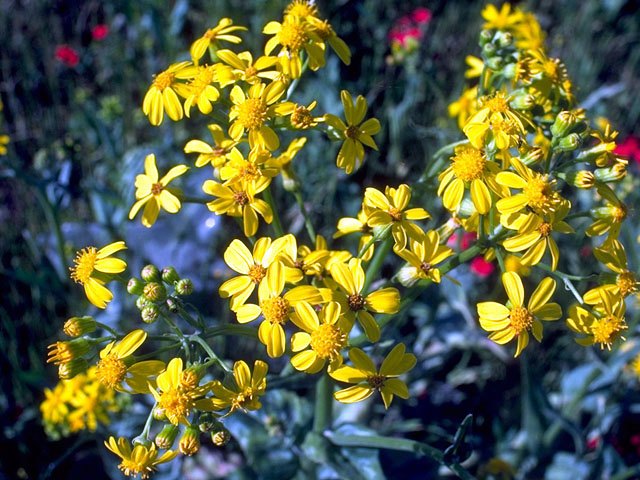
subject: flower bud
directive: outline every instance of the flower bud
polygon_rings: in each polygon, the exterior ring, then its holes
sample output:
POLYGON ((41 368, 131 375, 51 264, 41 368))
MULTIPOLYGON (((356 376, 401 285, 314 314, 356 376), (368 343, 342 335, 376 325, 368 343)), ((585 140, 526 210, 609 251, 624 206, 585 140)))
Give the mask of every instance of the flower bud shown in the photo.
POLYGON ((179 451, 184 455, 190 456, 198 452, 200 445, 200 433, 198 429, 192 425, 186 428, 180 440, 179 445, 179 451))
POLYGON ((539 147, 533 147, 525 155, 520 157, 521 162, 526 166, 530 166, 539 162, 543 158, 544 154, 544 150, 539 147))
POLYGON ((605 168, 597 168, 594 173, 597 180, 603 182, 612 182, 621 180, 625 177, 627 173, 626 166, 621 163, 617 163, 612 166, 605 168))
POLYGON ((155 441, 156 446, 161 449, 170 449, 172 446, 179 432, 179 428, 172 424, 166 424, 158 435, 156 436, 155 441))
POLYGON ((194 288, 191 280, 187 278, 183 278, 178 281, 175 286, 176 292, 179 295, 185 296, 193 293, 194 288))
MULTIPOLYGON (((502 69, 504 65, 504 61, 501 57, 495 56, 496 57, 491 57, 486 60, 486 65, 489 69, 497 71, 502 69)), ((491 45, 493 44, 489 44, 487 45, 491 45)))
POLYGON ((486 44, 492 41, 494 34, 492 31, 488 30, 482 30, 479 35, 479 45, 482 47, 486 44))
POLYGON ((166 300, 166 289, 162 283, 155 282, 151 282, 144 286, 143 294, 146 299, 151 302, 160 302, 166 300))
POLYGON ((143 295, 140 295, 136 300, 136 307, 140 310, 142 310, 151 303, 147 300, 143 295))
POLYGON ((378 225, 373 227, 372 230, 373 236, 376 242, 382 241, 388 238, 391 234, 391 223, 386 225, 378 225))
POLYGON ((73 317, 67 320, 63 326, 63 330, 65 334, 71 337, 78 337, 85 334, 91 333, 96 330, 97 326, 95 319, 89 316, 82 317, 73 317))
POLYGON ((144 286, 144 281, 143 283, 140 279, 134 277, 130 278, 127 284, 127 292, 133 295, 138 295, 142 294, 144 286))
POLYGON ((231 439, 231 434, 227 428, 220 423, 220 425, 218 428, 211 431, 211 437, 212 443, 217 446, 221 447, 227 444, 231 439))
POLYGON ((155 304, 151 304, 144 307, 141 312, 141 317, 144 323, 154 323, 158 319, 159 313, 159 308, 155 304))
POLYGON ((490 58, 494 56, 497 52, 497 48, 495 44, 493 43, 487 43, 482 47, 482 51, 483 55, 487 58, 490 58))
POLYGON ((570 111, 561 111, 556 117, 550 129, 553 136, 556 137, 563 137, 567 135, 578 122, 578 118, 570 111))
POLYGON ((571 151, 575 150, 580 146, 581 142, 581 138, 577 133, 573 133, 566 136, 559 139, 559 140, 554 147, 554 151, 571 151))
POLYGON ((193 390, 198 387, 200 380, 205 375, 206 369, 204 365, 199 363, 196 363, 183 371, 179 380, 180 386, 183 390, 188 391, 193 390))
POLYGON ((503 48, 507 47, 513 44, 513 35, 509 32, 498 32, 496 35, 496 39, 498 43, 499 46, 503 48))
POLYGON ((169 311, 173 313, 177 313, 179 309, 178 303, 177 303, 175 298, 169 297, 165 302, 167 307, 169 311))
POLYGON ((158 421, 166 421, 167 419, 166 414, 164 409, 158 406, 156 406, 153 410, 152 414, 154 419, 158 421))
POLYGON ((567 182, 576 187, 582 189, 590 189, 594 187, 596 182, 596 176, 592 172, 585 170, 581 170, 567 175, 566 180, 567 182))
POLYGON ((174 267, 170 266, 167 267, 164 267, 161 273, 162 279, 165 283, 172 285, 181 279, 174 267))
POLYGON ((132 444, 134 447, 137 446, 143 446, 146 448, 150 448, 152 444, 152 442, 145 436, 147 435, 139 435, 132 440, 132 444))
POLYGON ((141 274, 142 279, 146 282, 157 282, 161 280, 160 273, 158 269, 155 265, 149 264, 142 269, 141 274))
POLYGON ((513 97, 511 101, 509 102, 512 107, 518 110, 528 110, 532 108, 535 104, 535 100, 533 96, 529 94, 523 93, 521 92, 513 97))
POLYGON ((49 350, 47 363, 51 363, 53 362, 57 364, 68 363, 75 359, 82 357, 88 353, 90 349, 90 342, 85 338, 77 338, 70 341, 60 341, 48 346, 49 350))
POLYGON ((58 374, 60 379, 68 380, 72 378, 81 373, 83 373, 88 369, 88 364, 85 358, 77 358, 67 363, 61 363, 58 368, 58 374))
POLYGON ((198 427, 200 431, 204 433, 208 432, 217 427, 218 422, 215 416, 211 413, 207 412, 203 412, 199 419, 199 423, 198 427))

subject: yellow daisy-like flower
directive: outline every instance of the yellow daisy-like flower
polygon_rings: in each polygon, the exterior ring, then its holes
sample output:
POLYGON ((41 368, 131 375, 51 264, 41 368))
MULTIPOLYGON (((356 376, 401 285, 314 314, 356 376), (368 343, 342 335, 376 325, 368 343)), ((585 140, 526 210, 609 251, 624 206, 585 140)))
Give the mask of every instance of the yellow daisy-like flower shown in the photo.
POLYGON ((308 138, 304 137, 296 139, 292 140, 286 150, 277 157, 273 157, 266 161, 266 166, 277 168, 281 170, 283 183, 285 189, 290 190, 295 188, 296 183, 300 183, 292 167, 291 163, 293 159, 304 146, 308 138))
POLYGON ((357 383, 353 386, 334 393, 335 399, 343 403, 354 403, 364 400, 372 395, 377 389, 381 394, 386 409, 389 407, 395 394, 406 400, 409 396, 409 392, 405 383, 397 377, 411 370, 418 361, 413 354, 405 354, 405 347, 402 343, 395 346, 383 361, 379 371, 376 368, 372 360, 361 350, 357 348, 350 349, 349 357, 354 366, 342 366, 329 371, 330 376, 339 381, 347 383, 357 383))
POLYGON ((590 305, 601 303, 600 290, 605 289, 615 296, 620 296, 624 298, 632 294, 637 294, 640 289, 640 282, 635 273, 629 270, 626 253, 622 244, 617 240, 613 240, 604 243, 601 247, 594 249, 594 256, 603 264, 608 268, 617 274, 613 279, 606 273, 605 278, 610 282, 590 290, 583 295, 584 302, 590 305))
POLYGON ((7 135, 0 135, 0 155, 6 155, 8 150, 7 150, 6 146, 9 142, 11 138, 7 135))
POLYGON ((372 209, 367 219, 368 226, 375 227, 390 226, 397 249, 405 248, 408 236, 416 240, 420 239, 423 234, 422 229, 410 221, 429 218, 427 211, 421 207, 407 209, 411 196, 411 191, 408 185, 402 184, 397 189, 387 186, 384 193, 372 187, 368 187, 365 191, 363 204, 372 209))
POLYGON ((155 76, 154 80, 146 94, 143 101, 143 111, 145 115, 149 117, 150 123, 155 126, 162 124, 165 109, 171 119, 175 122, 183 118, 183 110, 182 105, 174 88, 176 84, 177 79, 186 79, 193 78, 195 72, 191 66, 191 62, 181 62, 172 65, 166 70, 155 76))
POLYGON ((586 150, 584 150, 578 155, 578 159, 592 161, 599 167, 606 167, 617 164, 628 164, 628 159, 623 155, 615 153, 617 146, 615 139, 617 138, 619 132, 614 130, 606 120, 602 132, 595 130, 591 131, 591 136, 595 137, 598 141, 596 145, 586 150))
POLYGON ((285 332, 283 326, 291 317, 292 309, 296 307, 299 302, 304 301, 314 304, 322 303, 323 299, 317 287, 307 285, 295 287, 283 295, 286 279, 284 267, 281 261, 276 261, 267 272, 266 285, 261 295, 259 290, 259 305, 253 304, 244 304, 237 309, 237 319, 239 323, 249 323, 261 315, 265 318, 260 325, 258 334, 260 340, 267 348, 267 353, 272 359, 284 355, 286 341, 285 332))
POLYGON ((401 269, 398 275, 401 284, 405 286, 410 286, 420 279, 429 279, 438 284, 441 279, 439 270, 436 266, 454 253, 450 247, 444 245, 440 245, 440 238, 438 232, 432 230, 425 233, 422 239, 418 241, 414 240, 410 241, 410 250, 404 249, 400 250, 393 248, 396 254, 409 263, 409 266, 401 269))
POLYGON ((460 148, 451 159, 451 165, 439 175, 440 183, 437 194, 443 197, 443 204, 449 211, 456 211, 461 204, 466 186, 470 189, 472 202, 479 214, 487 214, 492 206, 492 199, 490 189, 502 196, 508 195, 508 190, 496 182, 496 176, 500 170, 499 166, 494 162, 487 159, 483 152, 471 146, 460 148))
POLYGON ((213 383, 209 383, 201 386, 197 386, 198 381, 188 384, 184 383, 183 366, 182 358, 173 358, 167 366, 166 370, 157 377, 157 390, 153 385, 149 383, 149 389, 153 395, 157 403, 159 408, 163 410, 167 418, 172 424, 177 425, 181 423, 185 425, 190 425, 188 417, 194 409, 204 411, 210 411, 215 409, 211 399, 207 398, 202 398, 210 389, 213 383))
POLYGON ((202 37, 197 40, 191 45, 190 52, 193 61, 197 63, 202 57, 206 51, 211 45, 216 46, 221 41, 226 41, 230 43, 237 44, 241 43, 241 38, 236 35, 233 35, 232 32, 246 30, 246 27, 234 25, 232 20, 228 18, 222 18, 215 27, 207 30, 202 37))
POLYGON ((239 141, 247 129, 250 147, 253 148, 258 145, 271 151, 278 149, 279 145, 279 139, 273 129, 264 124, 276 115, 276 109, 272 106, 285 92, 284 85, 280 82, 273 82, 267 86, 261 83, 251 85, 247 97, 241 87, 237 85, 231 90, 230 97, 234 105, 230 110, 229 121, 233 121, 229 129, 229 134, 232 139, 239 141))
POLYGON ((267 178, 269 181, 279 173, 278 168, 269 167, 266 163, 271 157, 269 152, 258 147, 251 150, 247 159, 245 159, 241 152, 235 147, 228 156, 228 160, 226 164, 220 167, 219 173, 220 179, 224 181, 225 186, 237 183, 254 183, 263 178, 267 178))
POLYGON ((104 285, 107 281, 105 277, 99 274, 115 274, 123 272, 126 268, 126 262, 116 258, 110 258, 111 255, 126 248, 124 241, 119 241, 110 244, 98 250, 94 247, 87 247, 76 253, 76 257, 74 260, 74 266, 70 267, 71 277, 75 282, 83 285, 86 296, 92 304, 99 308, 104 309, 108 303, 112 300, 113 294, 104 285))
POLYGON ((314 100, 307 106, 301 105, 291 102, 284 102, 276 106, 276 109, 279 114, 285 116, 290 116, 290 121, 293 128, 306 130, 307 129, 315 126, 324 121, 324 117, 313 117, 311 112, 318 103, 314 100))
POLYGON ((139 329, 131 332, 119 342, 111 341, 100 353, 100 358, 95 371, 96 376, 101 383, 120 392, 128 392, 122 385, 124 381, 131 389, 132 393, 149 393, 149 378, 157 375, 166 367, 162 361, 151 360, 134 363, 131 355, 140 347, 147 337, 147 333, 139 329))
POLYGON ((548 248, 551 256, 551 269, 556 270, 559 257, 559 249, 551 234, 555 232, 567 234, 574 233, 574 229, 568 224, 564 220, 570 210, 571 205, 569 201, 563 201, 555 212, 550 212, 547 220, 534 213, 516 215, 519 219, 508 227, 517 230, 518 234, 504 241, 503 245, 508 252, 520 252, 525 251, 520 260, 523 266, 532 266, 538 264, 548 248))
POLYGON ((496 206, 501 214, 509 214, 516 213, 527 207, 541 215, 546 215, 558 210, 562 203, 562 199, 555 189, 556 180, 550 180, 547 174, 542 174, 535 172, 522 164, 518 159, 512 158, 511 163, 518 173, 506 171, 497 174, 496 179, 500 185, 511 188, 521 189, 522 193, 508 196, 499 200, 496 204, 496 206))
POLYGON ((566 322, 570 329, 587 336, 576 340, 581 345, 588 346, 599 343, 601 348, 611 350, 612 344, 619 340, 626 341, 622 332, 628 328, 625 318, 625 306, 624 299, 606 289, 600 289, 598 292, 601 302, 590 311, 578 305, 574 305, 569 311, 566 322))
MULTIPOLYGON (((270 237, 262 237, 256 241, 251 252, 240 240, 234 239, 224 252, 224 260, 229 267, 236 272, 242 274, 226 281, 219 287, 219 293, 222 298, 231 297, 230 305, 231 311, 236 311, 242 306, 258 285, 262 297, 266 297, 268 288, 267 279, 267 273, 275 261, 283 257, 290 258, 291 255, 295 256, 295 237, 290 234, 272 241, 270 237)), ((290 282, 289 277, 284 280, 290 282)))
POLYGON ((225 70, 220 79, 220 83, 232 83, 239 79, 251 84, 259 83, 263 79, 274 81, 278 76, 277 70, 271 70, 278 62, 277 57, 265 56, 260 57, 254 62, 251 53, 247 51, 237 54, 230 50, 218 50, 216 53, 219 59, 233 68, 229 71, 225 70), (229 76, 226 79, 225 75, 229 76))
POLYGON ((255 197, 256 195, 268 187, 271 179, 267 177, 260 177, 257 181, 248 183, 240 182, 227 186, 221 184, 213 180, 208 180, 203 183, 202 190, 208 194, 219 198, 211 202, 207 203, 207 207, 218 215, 224 214, 235 217, 242 216, 244 234, 248 237, 253 236, 257 231, 259 223, 258 218, 259 213, 269 225, 273 219, 273 213, 271 207, 263 200, 255 197))
POLYGON ((156 222, 158 214, 161 208, 170 213, 177 213, 181 207, 181 203, 176 195, 181 193, 180 189, 171 188, 167 188, 168 183, 186 172, 189 168, 185 165, 178 165, 172 168, 160 180, 157 168, 155 155, 152 153, 145 157, 145 173, 137 175, 135 183, 136 189, 135 195, 137 200, 129 212, 129 219, 132 220, 143 205, 145 206, 142 217, 142 224, 149 229, 156 222))
POLYGON ((563 315, 560 306, 556 303, 548 303, 556 289, 556 282, 550 278, 546 278, 541 281, 531 296, 525 309, 524 305, 524 289, 519 274, 512 272, 507 272, 502 275, 502 282, 509 298, 510 306, 506 306, 496 302, 484 302, 477 304, 477 310, 481 327, 485 330, 491 332, 488 338, 501 345, 506 344, 517 336, 517 348, 514 356, 517 357, 529 343, 529 329, 535 338, 540 342, 543 334, 543 327, 541 321, 558 320, 563 315))
POLYGON ((450 117, 456 117, 459 128, 462 130, 466 124, 469 118, 473 116, 477 111, 477 98, 478 92, 477 87, 473 87, 464 91, 459 98, 448 106, 448 113, 450 117))
POLYGON ((362 260, 354 258, 347 264, 335 262, 331 267, 331 274, 337 285, 332 294, 333 299, 340 303, 342 311, 348 321, 349 330, 353 327, 356 318, 362 327, 368 339, 373 342, 377 342, 380 337, 380 329, 370 311, 377 313, 393 314, 398 312, 400 301, 400 295, 397 289, 392 287, 385 288, 375 291, 363 297, 363 291, 365 280, 365 273, 361 264, 362 260))
POLYGON ((627 217, 627 208, 625 204, 621 202, 611 188, 604 184, 600 183, 596 187, 598 192, 609 204, 605 206, 596 208, 591 211, 596 220, 587 228, 585 234, 590 237, 599 236, 608 233, 607 242, 617 239, 619 235, 622 223, 627 217))
POLYGON ((350 65, 351 59, 351 53, 347 45, 336 33, 330 24, 327 20, 321 20, 315 17, 309 17, 308 20, 309 24, 313 26, 313 31, 320 39, 322 41, 329 44, 329 45, 334 51, 345 65, 350 65))
MULTIPOLYGON (((337 231, 333 236, 333 238, 338 238, 348 234, 358 232, 362 233, 359 243, 358 251, 361 251, 364 247, 372 238, 372 228, 367 224, 368 218, 367 210, 371 211, 371 207, 366 207, 363 203, 363 206, 356 218, 346 217, 339 219, 337 226, 337 231)), ((361 257, 365 262, 372 258, 375 248, 373 243, 361 257)))
POLYGON ((513 10, 512 12, 510 3, 505 2, 499 10, 492 4, 488 4, 483 10, 481 14, 485 21, 486 21, 482 28, 489 30, 493 29, 502 30, 508 30, 518 25, 523 19, 523 13, 518 9, 513 10))
POLYGON ((215 397, 211 399, 216 411, 231 407, 226 416, 238 409, 246 411, 261 409, 260 397, 266 392, 266 376, 268 369, 268 365, 264 362, 260 360, 256 360, 252 372, 248 366, 244 361, 235 361, 233 369, 233 378, 226 378, 224 382, 214 381, 211 387, 212 392, 215 397))
POLYGON ((151 443, 150 448, 142 445, 136 445, 132 450, 127 439, 120 437, 116 443, 115 437, 110 437, 108 442, 104 442, 107 449, 119 456, 122 460, 118 467, 122 471, 124 475, 134 477, 140 475, 143 480, 147 478, 156 470, 156 465, 170 461, 178 455, 178 451, 167 450, 158 459, 158 453, 155 444, 151 443))
POLYGON ((199 153, 195 163, 196 167, 201 167, 208 164, 215 168, 224 165, 228 159, 230 152, 239 142, 226 138, 222 127, 216 124, 209 124, 208 128, 212 135, 214 140, 213 146, 203 141, 197 139, 191 140, 184 146, 184 153, 199 153))
POLYGON ((325 365, 327 361, 336 367, 343 362, 340 352, 346 345, 348 325, 345 325, 341 315, 340 305, 335 302, 330 302, 323 306, 319 314, 306 302, 299 302, 296 307, 296 311, 291 318, 292 322, 305 331, 295 333, 291 339, 292 352, 299 352, 291 358, 291 363, 297 370, 304 371, 311 374, 319 372, 325 365))
POLYGON ((177 88, 178 92, 186 98, 184 105, 185 114, 189 119, 191 108, 196 104, 201 114, 209 114, 212 110, 211 102, 215 102, 219 98, 220 94, 219 90, 212 85, 217 76, 217 65, 210 65, 208 66, 200 66, 196 67, 193 79, 185 85, 181 85, 177 88))
POLYGON ((377 146, 372 137, 380 131, 380 122, 375 118, 371 118, 363 122, 367 109, 367 103, 364 97, 359 95, 356 100, 355 105, 349 92, 344 89, 341 93, 341 99, 345 113, 346 125, 340 118, 331 114, 325 114, 324 118, 326 123, 334 129, 336 133, 344 142, 337 156, 337 166, 349 174, 361 165, 364 159, 364 149, 363 144, 377 151, 377 146))
POLYGON ((53 390, 45 388, 44 391, 45 398, 40 405, 40 411, 44 421, 54 424, 60 424, 65 423, 69 413, 69 407, 66 402, 70 400, 71 393, 66 387, 64 383, 60 381, 53 390))

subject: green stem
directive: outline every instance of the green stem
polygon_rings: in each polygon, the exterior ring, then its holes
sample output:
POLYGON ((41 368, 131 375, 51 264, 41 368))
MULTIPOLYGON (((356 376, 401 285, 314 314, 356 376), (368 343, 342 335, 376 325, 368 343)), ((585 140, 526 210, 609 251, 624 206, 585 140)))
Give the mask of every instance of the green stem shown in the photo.
POLYGON ((122 337, 122 335, 118 334, 118 332, 105 324, 96 321, 96 325, 101 328, 107 331, 116 337, 122 337))
POLYGON ((231 369, 215 354, 211 348, 200 336, 196 335, 190 335, 189 339, 199 344, 208 355, 213 362, 218 364, 226 373, 232 373, 232 369, 231 369))
POLYGON ((147 419, 143 430, 141 434, 142 435, 148 440, 149 440, 149 435, 150 429, 153 419, 153 413, 158 403, 154 403, 154 405, 151 409, 147 419))
POLYGON ((203 332, 201 336, 206 339, 209 338, 222 335, 232 335, 245 336, 253 338, 257 338, 257 329, 248 326, 240 325, 236 325, 231 324, 227 325, 224 325, 212 327, 203 332))
POLYGON ((332 385, 332 380, 326 372, 324 372, 317 381, 316 386, 315 406, 314 417, 313 431, 319 433, 320 433, 331 427, 332 419, 332 408, 333 404, 332 385))
POLYGON ((175 342, 175 343, 146 354, 139 356, 133 356, 133 362, 136 363, 144 360, 156 358, 159 354, 164 352, 173 350, 182 345, 182 342, 175 342))
POLYGON ((368 250, 375 242, 375 238, 376 237, 372 236, 369 241, 366 242, 360 250, 358 254, 357 258, 362 258, 364 255, 368 250))
POLYGON ((297 185, 292 192, 300 208, 302 214, 304 218, 306 230, 311 240, 312 244, 316 242, 316 233, 307 211, 300 191, 297 185))
POLYGON ((210 199, 197 197, 184 197, 180 200, 184 203, 185 203, 206 204, 211 202, 214 200, 210 199))
POLYGON ((385 239, 374 255, 372 260, 367 269, 365 276, 365 281, 362 290, 362 295, 366 294, 374 278, 379 272, 394 243, 394 238, 391 236, 385 239))
POLYGON ((284 234, 283 230, 277 210, 276 211, 274 200, 271 191, 270 186, 263 191, 264 199, 269 205, 272 211, 273 215, 273 222, 272 222, 275 232, 278 237, 282 237, 284 234))
POLYGON ((190 347, 186 338, 180 329, 175 325, 172 320, 161 311, 161 315, 167 324, 173 329, 177 336, 180 340, 184 351, 186 356, 187 361, 190 361, 191 352, 190 347))

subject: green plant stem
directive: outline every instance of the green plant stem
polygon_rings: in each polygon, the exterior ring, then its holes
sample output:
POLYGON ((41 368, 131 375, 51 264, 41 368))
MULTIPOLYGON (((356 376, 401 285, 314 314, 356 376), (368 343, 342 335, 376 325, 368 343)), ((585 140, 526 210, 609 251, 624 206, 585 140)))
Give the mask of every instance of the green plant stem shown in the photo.
POLYGON ((362 295, 366 294, 374 278, 380 271, 386 258, 394 243, 394 238, 391 236, 384 240, 375 253, 373 258, 366 271, 364 284, 362 290, 362 295))
POLYGON ((273 213, 273 220, 272 224, 275 232, 278 237, 282 237, 284 234, 283 230, 277 210, 276 211, 274 200, 271 191, 271 187, 269 186, 263 191, 263 195, 265 200, 269 205, 273 213))
POLYGON ((176 298, 176 303, 178 310, 178 314, 186 321, 192 326, 197 329, 201 329, 202 325, 185 310, 179 304, 180 300, 176 298))
POLYGON ((222 325, 209 328, 204 331, 201 335, 201 337, 206 339, 222 335, 230 335, 245 336, 253 338, 257 338, 257 329, 248 326, 228 324, 229 325, 222 325))
POLYGON ((326 372, 324 372, 317 381, 316 386, 314 416, 313 431, 319 433, 320 433, 331 427, 332 419, 332 408, 333 404, 332 385, 333 384, 332 380, 326 372))
POLYGON ((153 419, 153 413, 158 403, 154 403, 154 405, 151 409, 150 411, 143 430, 141 434, 142 435, 148 440, 149 440, 149 435, 150 429, 153 419))
POLYGON ((203 340, 200 336, 196 335, 189 336, 189 340, 193 341, 199 344, 208 355, 213 362, 218 364, 226 373, 232 373, 232 369, 229 368, 215 353, 207 343, 207 342, 203 340))
POLYGON ((292 192, 300 208, 302 214, 304 218, 306 230, 311 240, 312 244, 316 242, 316 233, 307 211, 300 191, 297 184, 295 188, 292 192))
POLYGON ((118 332, 105 324, 96 321, 96 325, 100 328, 101 328, 107 331, 116 337, 122 337, 122 335, 118 334, 118 332))
POLYGON ((213 199, 202 198, 198 197, 184 197, 180 200, 184 203, 207 204, 213 201, 213 199))
POLYGON ((357 258, 362 258, 367 251, 375 242, 375 238, 373 235, 370 240, 366 242, 360 250, 358 254, 357 258))
POLYGON ((440 450, 425 443, 404 439, 390 437, 374 436, 344 435, 326 431, 325 435, 331 443, 338 446, 367 448, 384 449, 409 452, 426 455, 442 465, 444 465, 451 469, 460 478, 467 480, 473 480, 474 478, 466 469, 455 462, 448 462, 445 457, 444 453, 440 450))
POLYGON ((182 332, 173 322, 168 316, 161 312, 161 316, 165 321, 174 331, 179 339, 183 347, 186 357, 187 361, 190 361, 191 352, 190 347, 186 338, 182 332))
POLYGON ((139 356, 132 356, 133 363, 136 363, 145 360, 154 358, 158 356, 159 354, 176 349, 182 345, 182 342, 176 342, 172 344, 161 348, 149 353, 139 356))

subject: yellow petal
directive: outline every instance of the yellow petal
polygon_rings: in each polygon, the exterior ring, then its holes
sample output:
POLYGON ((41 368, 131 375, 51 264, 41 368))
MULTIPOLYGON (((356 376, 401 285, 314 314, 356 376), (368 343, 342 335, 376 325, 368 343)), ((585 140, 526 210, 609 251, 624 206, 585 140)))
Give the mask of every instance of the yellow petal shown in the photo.
POLYGON ((234 376, 238 387, 242 390, 246 387, 251 387, 251 374, 250 370, 248 366, 244 361, 240 360, 235 362, 233 368, 234 376))
POLYGON ((507 293, 508 297, 511 302, 513 306, 522 306, 524 299, 524 290, 521 279, 517 273, 513 272, 507 272, 502 275, 502 282, 507 293))
POLYGON ((389 287, 371 293, 366 298, 366 304, 368 308, 377 313, 397 313, 400 302, 400 295, 397 289, 389 287))
POLYGON ((552 296, 556 288, 556 283, 554 279, 547 277, 542 280, 532 294, 528 303, 528 310, 533 313, 538 309, 548 302, 552 296))
POLYGON ((405 373, 413 368, 417 362, 415 355, 411 354, 405 354, 405 345, 401 343, 394 347, 384 360, 380 369, 380 374, 384 376, 396 376, 405 373))
POLYGON ((346 389, 340 390, 334 393, 334 398, 342 403, 353 403, 358 402, 364 400, 373 394, 373 390, 372 387, 355 385, 346 389))
POLYGON ((484 302, 477 304, 477 312, 479 316, 488 320, 499 321, 503 320, 508 317, 510 312, 508 308, 500 303, 494 302, 484 302))

